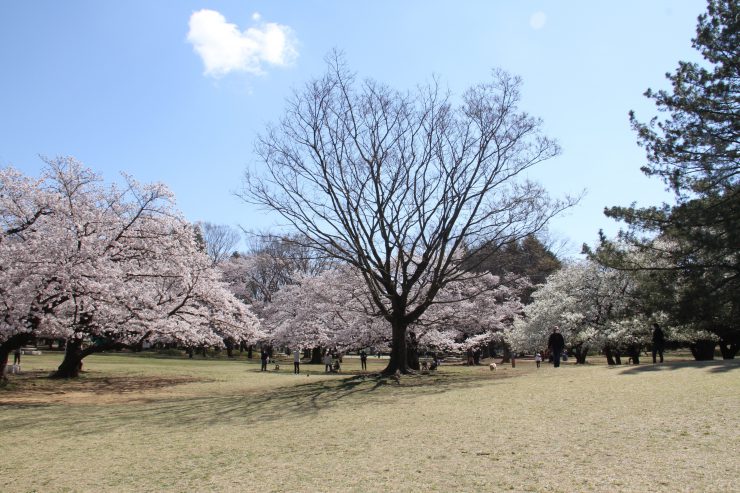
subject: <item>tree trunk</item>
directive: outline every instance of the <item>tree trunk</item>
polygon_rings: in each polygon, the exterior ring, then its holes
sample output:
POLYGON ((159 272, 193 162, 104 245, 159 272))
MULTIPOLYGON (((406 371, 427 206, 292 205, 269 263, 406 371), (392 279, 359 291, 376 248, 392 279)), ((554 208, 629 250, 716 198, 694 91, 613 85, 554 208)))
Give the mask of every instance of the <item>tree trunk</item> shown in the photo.
POLYGON ((234 357, 233 353, 234 345, 234 341, 230 338, 228 338, 224 340, 224 342, 228 358, 232 358, 234 357))
POLYGON ((418 343, 414 332, 409 332, 409 336, 407 342, 407 363, 409 368, 416 371, 420 370, 419 354, 418 349, 418 343))
POLYGON ((720 351, 724 360, 734 359, 737 353, 740 346, 737 341, 728 341, 725 339, 721 339, 719 343, 720 351))
POLYGON ((82 340, 77 339, 66 340, 66 346, 64 359, 56 371, 50 377, 56 379, 67 378, 77 378, 82 367, 82 361, 83 357, 82 348, 82 340))
POLYGON ((576 348, 572 348, 573 354, 576 359, 576 363, 579 364, 584 364, 586 363, 586 359, 588 352, 588 347, 574 347, 576 348))
POLYGON ((505 364, 510 362, 511 355, 511 351, 509 346, 508 344, 504 342, 503 345, 503 354, 501 364, 505 364))
POLYGON ((632 359, 632 363, 636 365, 640 364, 640 347, 637 345, 632 344, 628 348, 628 353, 629 355, 632 359))
POLYGON ((606 346, 603 350, 604 355, 606 356, 608 365, 612 366, 616 365, 611 348, 607 347, 606 346))
POLYGON ((621 360, 621 356, 618 350, 617 352, 615 352, 614 356, 616 364, 616 365, 620 365, 622 364, 621 360))
POLYGON ((0 347, 0 382, 4 383, 8 379, 5 375, 5 370, 7 366, 9 353, 10 351, 0 347))
POLYGON ((393 375, 397 371, 402 374, 407 374, 412 372, 408 364, 408 357, 406 340, 407 336, 407 326, 397 319, 392 322, 392 342, 391 346, 390 359, 387 367, 383 370, 382 374, 387 375, 393 375))
POLYGON ((310 364, 322 364, 322 348, 320 347, 316 347, 312 348, 310 364))
POLYGON ((716 341, 704 340, 700 340, 690 345, 690 349, 696 361, 705 361, 714 359, 714 349, 716 345, 716 341))
POLYGON ((247 349, 247 357, 248 359, 252 359, 253 357, 253 345, 250 344, 247 349))

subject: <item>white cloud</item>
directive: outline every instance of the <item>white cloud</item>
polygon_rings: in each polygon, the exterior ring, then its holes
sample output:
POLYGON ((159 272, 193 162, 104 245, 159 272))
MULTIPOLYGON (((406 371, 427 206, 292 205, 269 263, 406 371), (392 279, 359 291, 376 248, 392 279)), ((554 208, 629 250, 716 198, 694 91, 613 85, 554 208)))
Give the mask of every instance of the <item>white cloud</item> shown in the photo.
POLYGON ((264 74, 263 65, 288 66, 297 58, 298 54, 295 37, 290 27, 275 23, 260 23, 261 17, 256 11, 251 18, 259 24, 242 32, 236 24, 226 22, 225 16, 216 11, 204 9, 191 14, 187 41, 193 45, 193 49, 203 60, 206 75, 218 78, 232 72, 245 72, 253 74, 264 74))
POLYGON ((547 18, 545 13, 541 11, 537 11, 531 15, 529 23, 532 29, 538 30, 544 27, 546 23, 547 18))

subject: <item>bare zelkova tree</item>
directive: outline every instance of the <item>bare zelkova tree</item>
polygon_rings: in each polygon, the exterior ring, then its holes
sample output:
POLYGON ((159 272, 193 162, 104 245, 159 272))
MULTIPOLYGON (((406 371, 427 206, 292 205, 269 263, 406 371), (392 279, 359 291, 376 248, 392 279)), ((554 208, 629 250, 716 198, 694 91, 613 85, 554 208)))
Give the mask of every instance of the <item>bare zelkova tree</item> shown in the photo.
POLYGON ((215 265, 220 263, 229 257, 236 249, 241 239, 239 231, 227 225, 220 225, 207 222, 199 222, 197 224, 206 252, 215 265))
POLYGON ((289 99, 284 117, 259 137, 255 148, 264 165, 247 171, 241 198, 277 212, 296 229, 303 244, 358 269, 379 312, 392 327, 392 350, 385 373, 410 372, 407 355, 408 328, 433 304, 438 293, 447 284, 465 276, 464 262, 480 251, 493 252, 542 229, 553 216, 575 203, 575 199, 551 200, 541 186, 526 179, 528 169, 559 154, 558 144, 540 133, 541 122, 518 109, 520 79, 494 69, 491 81, 473 86, 456 99, 435 82, 404 93, 372 80, 359 80, 347 68, 340 54, 331 55, 325 76, 309 82, 289 99))

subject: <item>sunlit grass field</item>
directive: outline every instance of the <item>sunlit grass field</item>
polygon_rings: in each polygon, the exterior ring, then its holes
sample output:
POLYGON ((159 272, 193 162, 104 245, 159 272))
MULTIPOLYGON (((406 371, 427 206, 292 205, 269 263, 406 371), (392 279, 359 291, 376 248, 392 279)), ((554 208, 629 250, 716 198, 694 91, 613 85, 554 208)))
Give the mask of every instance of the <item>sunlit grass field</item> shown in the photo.
MULTIPOLYGON (((558 491, 738 491, 740 479, 740 361, 691 362, 684 361, 609 368, 601 364, 536 369, 532 361, 519 360, 515 369, 503 364, 493 373, 486 367, 443 366, 434 374, 403 377, 398 381, 359 373, 359 359, 344 358, 343 375, 323 375, 323 366, 302 365, 302 375, 292 375, 292 364, 287 359, 279 371, 259 372, 259 362, 144 357, 133 355, 100 355, 86 358, 83 376, 77 381, 51 381, 41 377, 59 364, 61 355, 23 356, 23 374, 0 391, 0 428, 3 443, 0 465, 3 491, 558 491)), ((381 370, 386 361, 369 358, 370 371, 381 370)))

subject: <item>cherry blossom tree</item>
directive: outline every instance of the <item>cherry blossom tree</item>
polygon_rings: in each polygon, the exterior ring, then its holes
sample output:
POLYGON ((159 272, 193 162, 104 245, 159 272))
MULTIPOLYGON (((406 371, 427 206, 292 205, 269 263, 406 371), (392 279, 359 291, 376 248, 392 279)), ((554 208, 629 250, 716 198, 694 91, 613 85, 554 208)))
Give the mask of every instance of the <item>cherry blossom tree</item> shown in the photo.
POLYGON ((11 168, 0 169, 0 375, 3 375, 9 353, 30 341, 41 319, 36 315, 50 310, 63 299, 55 289, 54 269, 50 269, 49 256, 39 255, 49 246, 48 239, 36 233, 52 211, 52 197, 43 191, 43 178, 32 179, 11 168))
POLYGON ((378 316, 371 301, 367 295, 363 281, 356 271, 345 266, 321 272, 315 275, 303 274, 297 277, 294 283, 284 287, 275 293, 272 302, 265 307, 265 328, 269 333, 270 341, 275 344, 303 349, 324 348, 335 348, 343 352, 371 346, 384 345, 388 342, 390 335, 389 328, 382 318, 378 316))
MULTIPOLYGON (((139 346, 144 340, 220 346, 225 338, 254 338, 258 333, 258 322, 244 304, 235 299, 220 280, 220 274, 197 244, 195 230, 176 211, 172 194, 161 184, 143 185, 124 175, 124 185, 105 186, 99 177, 72 158, 46 160, 46 171, 34 190, 44 197, 45 212, 15 240, 2 242, 2 258, 19 270, 35 272, 32 285, 26 285, 20 292, 27 298, 6 310, 6 316, 21 312, 20 323, 35 335, 58 337, 67 339, 65 358, 54 376, 75 378, 85 356, 94 352, 114 348, 139 346), (13 258, 11 248, 21 249, 24 254, 13 258)), ((13 329, 7 324, 3 332, 10 333, 13 329)))
POLYGON ((546 349, 548 338, 554 326, 559 326, 568 347, 575 355, 578 363, 584 363, 589 350, 603 350, 610 365, 619 360, 619 354, 625 352, 639 361, 639 350, 650 342, 650 321, 655 321, 659 314, 644 313, 634 280, 626 273, 604 267, 595 262, 585 261, 569 264, 547 278, 547 282, 533 293, 534 302, 525 308, 525 317, 515 323, 510 340, 517 350, 533 351, 546 349))
POLYGON ((524 306, 521 300, 522 294, 528 291, 530 284, 528 278, 510 274, 502 277, 489 274, 473 276, 450 283, 440 293, 437 299, 416 325, 414 329, 421 347, 442 350, 462 351, 479 349, 494 341, 499 342, 505 341, 513 327, 514 322, 523 314, 524 306))
MULTIPOLYGON (((392 340, 392 332, 368 295, 362 277, 349 266, 340 266, 315 275, 301 275, 294 284, 284 287, 274 295, 273 301, 265 310, 265 328, 272 342, 279 345, 303 348, 321 346, 347 351, 370 346, 387 346, 392 340)), ((489 274, 472 276, 447 285, 430 308, 410 329, 409 360, 418 363, 418 355, 422 350, 457 351, 480 347, 495 339, 503 338, 523 309, 519 296, 528 285, 526 279, 502 279, 489 274)))

